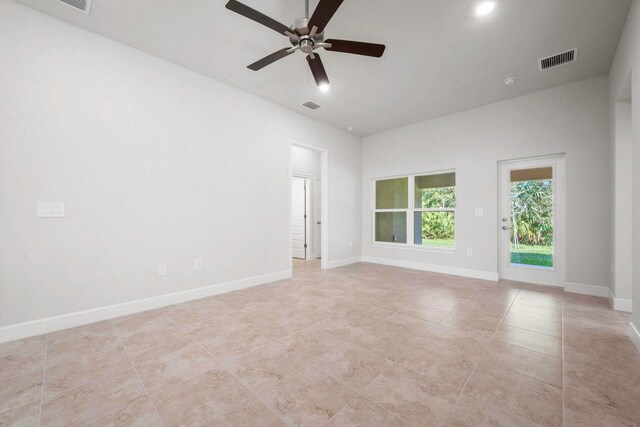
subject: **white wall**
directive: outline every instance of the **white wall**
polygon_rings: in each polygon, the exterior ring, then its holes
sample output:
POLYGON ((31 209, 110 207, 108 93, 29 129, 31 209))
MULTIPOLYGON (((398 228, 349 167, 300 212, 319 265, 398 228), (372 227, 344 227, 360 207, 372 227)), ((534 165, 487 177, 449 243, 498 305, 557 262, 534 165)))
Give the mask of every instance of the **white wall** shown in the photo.
MULTIPOLYGON (((630 9, 626 24, 610 73, 610 89, 611 95, 610 106, 611 112, 615 112, 616 104, 619 94, 629 90, 625 87, 631 84, 632 92, 632 109, 631 113, 632 125, 631 169, 629 174, 632 182, 631 198, 632 254, 632 268, 631 272, 632 288, 632 321, 636 329, 631 326, 631 335, 640 350, 640 336, 637 331, 640 327, 640 176, 640 132, 638 132, 638 123, 640 123, 640 73, 640 2, 634 0, 630 9)), ((620 146, 620 140, 614 139, 612 146, 615 152, 620 146)))
POLYGON ((612 261, 614 268, 611 284, 611 297, 618 309, 628 307, 631 300, 632 288, 632 172, 632 160, 631 103, 626 100, 626 95, 623 95, 623 100, 612 99, 611 107, 613 114, 611 126, 612 130, 613 151, 611 156, 613 161, 612 172, 613 180, 612 184, 613 188, 612 194, 614 211, 613 220, 613 232, 612 261))
POLYGON ((292 148, 292 173, 295 174, 316 178, 320 178, 321 174, 321 159, 320 152, 302 147, 294 146, 292 148))
POLYGON ((292 173, 295 175, 301 175, 309 178, 309 201, 308 212, 310 220, 308 222, 310 229, 307 234, 308 240, 308 247, 311 252, 308 256, 314 259, 321 257, 320 243, 321 239, 320 233, 315 230, 317 230, 316 223, 322 219, 316 216, 316 192, 320 191, 317 180, 321 179, 321 155, 319 151, 296 146, 292 146, 292 173))
POLYGON ((360 244, 349 247, 348 241, 360 242, 360 138, 314 121, 256 97, 105 38, 77 28, 8 0, 0 0, 0 327, 249 277, 285 272, 289 269, 289 153, 291 140, 329 149, 329 261, 360 256, 360 244), (67 215, 65 219, 36 219, 37 201, 66 201, 67 215), (161 262, 167 262, 170 275, 158 278, 155 267, 161 262), (203 258, 204 270, 196 272, 192 269, 194 258, 203 258))
POLYGON ((567 282, 605 287, 609 285, 609 193, 610 189, 609 158, 608 82, 606 77, 598 77, 512 99, 364 138, 363 143, 362 203, 363 207, 363 256, 389 259, 469 270, 480 277, 495 276, 498 271, 498 190, 497 167, 498 161, 562 153, 566 153, 567 185, 567 282), (372 246, 372 178, 443 170, 456 169, 457 193, 456 254, 448 254, 372 246), (484 217, 474 217, 474 208, 484 208, 484 217), (466 248, 473 248, 473 256, 466 256, 466 248))

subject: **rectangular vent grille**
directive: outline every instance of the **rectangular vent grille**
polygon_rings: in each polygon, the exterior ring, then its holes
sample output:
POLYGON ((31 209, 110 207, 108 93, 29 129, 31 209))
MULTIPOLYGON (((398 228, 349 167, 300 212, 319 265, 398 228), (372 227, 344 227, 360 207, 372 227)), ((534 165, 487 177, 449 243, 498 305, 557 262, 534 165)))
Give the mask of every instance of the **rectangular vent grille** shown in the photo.
POLYGON ((312 110, 315 110, 322 107, 316 103, 312 101, 308 101, 302 104, 302 105, 312 110))
POLYGON ((546 58, 540 59, 539 63, 540 71, 541 71, 556 67, 569 63, 575 62, 577 59, 577 49, 573 49, 571 50, 553 55, 546 58))
POLYGON ((91 4, 91 0, 58 0, 62 3, 84 12, 87 14, 89 13, 91 4))

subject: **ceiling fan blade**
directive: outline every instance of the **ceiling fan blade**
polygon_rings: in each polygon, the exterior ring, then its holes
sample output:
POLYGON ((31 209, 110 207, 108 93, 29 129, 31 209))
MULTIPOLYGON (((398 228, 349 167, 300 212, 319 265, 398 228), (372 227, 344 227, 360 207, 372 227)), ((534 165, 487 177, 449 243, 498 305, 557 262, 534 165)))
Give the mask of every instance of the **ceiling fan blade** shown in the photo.
POLYGON ((324 41, 326 43, 330 43, 332 47, 325 47, 325 50, 345 53, 376 57, 381 57, 386 49, 385 45, 362 42, 343 40, 329 39, 324 41))
POLYGON ((290 28, 271 18, 239 2, 235 0, 231 0, 226 4, 226 8, 263 25, 283 35, 285 32, 290 31, 290 28))
POLYGON ((295 52, 289 48, 284 48, 273 53, 259 60, 252 64, 246 67, 254 71, 257 71, 295 52))
POLYGON ((325 27, 331 19, 344 0, 320 0, 320 1, 313 14, 308 24, 308 28, 312 29, 314 26, 318 28, 317 33, 323 32, 325 27))
POLYGON ((312 60, 311 55, 307 55, 307 60, 312 73, 316 82, 318 86, 325 85, 329 85, 329 80, 320 57, 317 53, 314 53, 314 57, 312 60))

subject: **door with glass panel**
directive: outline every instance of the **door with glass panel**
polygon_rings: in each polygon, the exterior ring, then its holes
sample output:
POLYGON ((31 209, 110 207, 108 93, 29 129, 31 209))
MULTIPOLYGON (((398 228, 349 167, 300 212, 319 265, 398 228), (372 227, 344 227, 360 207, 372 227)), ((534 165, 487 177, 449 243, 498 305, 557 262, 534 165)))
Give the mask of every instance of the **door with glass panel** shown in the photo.
POLYGON ((565 277, 565 176, 563 157, 544 158, 500 163, 500 216, 498 225, 500 238, 500 274, 503 279, 564 287, 565 277))

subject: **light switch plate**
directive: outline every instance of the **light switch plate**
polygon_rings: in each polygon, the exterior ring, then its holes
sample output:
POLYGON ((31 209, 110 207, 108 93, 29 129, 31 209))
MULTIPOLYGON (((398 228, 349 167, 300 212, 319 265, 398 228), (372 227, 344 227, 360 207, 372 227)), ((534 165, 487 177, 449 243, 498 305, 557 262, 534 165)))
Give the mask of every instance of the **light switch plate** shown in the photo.
POLYGON ((202 270, 202 259, 195 259, 194 262, 194 270, 202 270))
POLYGON ((473 255, 473 251, 472 248, 467 248, 467 254, 468 256, 472 256, 473 255))
POLYGON ((65 217, 66 211, 64 202, 37 202, 37 217, 42 218, 61 218, 65 217))

